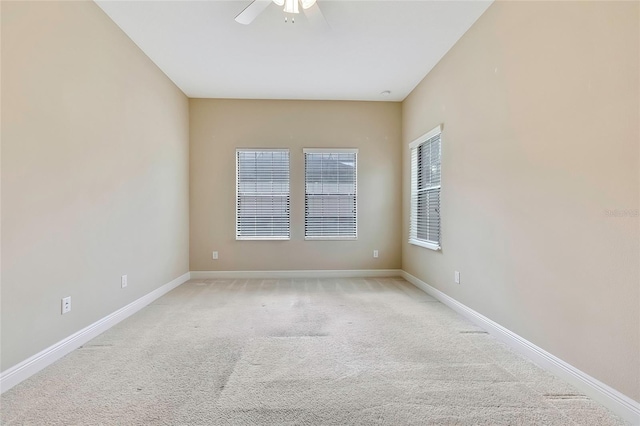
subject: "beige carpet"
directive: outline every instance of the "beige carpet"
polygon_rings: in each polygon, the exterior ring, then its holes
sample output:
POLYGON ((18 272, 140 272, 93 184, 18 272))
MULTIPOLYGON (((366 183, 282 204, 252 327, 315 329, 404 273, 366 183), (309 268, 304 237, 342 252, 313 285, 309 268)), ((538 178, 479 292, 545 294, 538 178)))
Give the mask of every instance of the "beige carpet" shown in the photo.
POLYGON ((598 404, 516 354, 442 304, 401 279, 298 279, 290 280, 192 280, 1 396, 1 424, 67 425, 72 424, 137 425, 149 424, 184 425, 385 425, 465 424, 516 425, 617 425, 625 423, 598 404))

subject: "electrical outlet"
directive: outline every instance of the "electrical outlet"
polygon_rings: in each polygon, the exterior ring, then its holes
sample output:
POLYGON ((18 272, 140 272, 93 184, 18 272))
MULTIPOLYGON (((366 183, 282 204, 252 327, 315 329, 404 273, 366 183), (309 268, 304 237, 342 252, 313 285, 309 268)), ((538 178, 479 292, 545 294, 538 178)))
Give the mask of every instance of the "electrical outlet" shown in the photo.
POLYGON ((373 256, 374 258, 378 258, 379 257, 379 253, 378 250, 373 250, 373 256))
POLYGON ((214 260, 218 260, 218 251, 213 251, 212 254, 212 259, 214 260))
POLYGON ((460 284, 460 273, 459 271, 455 271, 454 275, 454 279, 456 284, 460 284))
POLYGON ((124 288, 128 286, 128 279, 127 275, 122 275, 121 278, 121 287, 124 288))
POLYGON ((71 296, 62 298, 61 303, 61 314, 63 314, 67 313, 71 311, 71 296))

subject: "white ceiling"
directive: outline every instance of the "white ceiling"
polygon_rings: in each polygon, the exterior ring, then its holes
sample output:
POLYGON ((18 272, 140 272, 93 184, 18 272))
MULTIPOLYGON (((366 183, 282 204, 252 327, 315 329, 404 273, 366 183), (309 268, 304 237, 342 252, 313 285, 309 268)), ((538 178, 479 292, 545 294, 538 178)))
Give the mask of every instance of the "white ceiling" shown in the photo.
POLYGON ((325 100, 371 100, 402 101, 488 7, 492 1, 364 1, 356 0, 318 1, 330 27, 326 30, 319 30, 309 25, 303 14, 297 15, 295 24, 285 24, 282 8, 272 3, 250 26, 234 22, 234 17, 249 4, 249 0, 222 1, 126 1, 96 0, 98 4, 125 33, 132 39, 187 96, 197 98, 304 99, 325 100), (385 90, 392 91, 388 97, 380 94, 385 90))

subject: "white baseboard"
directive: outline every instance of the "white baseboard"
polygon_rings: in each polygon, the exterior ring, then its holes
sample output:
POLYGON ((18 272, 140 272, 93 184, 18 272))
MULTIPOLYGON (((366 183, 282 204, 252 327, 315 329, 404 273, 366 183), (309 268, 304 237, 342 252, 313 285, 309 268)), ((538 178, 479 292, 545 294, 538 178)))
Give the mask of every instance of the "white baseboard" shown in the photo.
POLYGON ((395 269, 373 269, 369 270, 290 270, 268 271, 191 271, 191 279, 275 279, 298 278, 343 278, 366 277, 401 277, 401 270, 395 269))
POLYGON ((401 271, 401 276, 408 281, 482 328, 517 352, 525 356, 541 367, 553 373, 574 386, 585 394, 608 408, 621 417, 635 425, 640 425, 640 403, 619 392, 569 364, 470 308, 405 271, 401 271))
POLYGON ((99 320, 14 366, 0 373, 0 392, 3 393, 19 383, 53 363, 138 311, 157 299, 190 279, 190 273, 188 272, 179 277, 99 320))

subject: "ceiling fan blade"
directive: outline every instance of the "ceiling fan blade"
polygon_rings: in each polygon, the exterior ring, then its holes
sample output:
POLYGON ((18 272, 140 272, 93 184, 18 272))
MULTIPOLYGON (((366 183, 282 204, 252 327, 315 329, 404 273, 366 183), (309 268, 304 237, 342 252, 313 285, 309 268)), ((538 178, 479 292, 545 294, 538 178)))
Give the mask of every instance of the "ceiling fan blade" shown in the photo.
POLYGON ((271 4, 271 0, 255 0, 247 6, 242 12, 235 17, 235 21, 242 24, 247 25, 249 24, 261 13, 271 4))
POLYGON ((329 26, 322 12, 319 7, 317 1, 313 5, 303 10, 310 25, 318 29, 329 29, 329 26))

